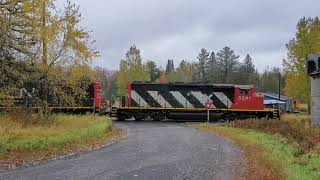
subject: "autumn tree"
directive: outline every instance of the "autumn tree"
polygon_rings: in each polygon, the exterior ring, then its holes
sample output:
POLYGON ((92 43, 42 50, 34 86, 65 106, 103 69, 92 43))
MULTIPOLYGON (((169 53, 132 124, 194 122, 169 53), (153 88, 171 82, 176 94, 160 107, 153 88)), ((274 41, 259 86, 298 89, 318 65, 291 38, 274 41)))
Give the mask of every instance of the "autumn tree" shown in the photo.
POLYGON ((154 82, 159 83, 168 83, 168 80, 167 80, 165 72, 161 72, 159 78, 154 82))
MULTIPOLYGON (((90 75, 93 69, 87 64, 98 55, 93 46, 89 33, 81 24, 81 14, 78 6, 68 0, 64 9, 59 9, 55 6, 56 0, 28 0, 24 1, 16 0, 4 0, 0 2, 0 19, 1 23, 0 32, 0 44, 1 58, 5 61, 10 61, 11 70, 17 74, 15 79, 19 82, 15 89, 21 88, 25 82, 35 82, 35 87, 37 87, 37 96, 40 103, 47 103, 49 100, 59 104, 74 104, 80 101, 76 100, 85 96, 88 85, 96 78, 90 75), (21 71, 20 66, 24 67, 21 71), (22 70, 26 70, 25 74, 22 70)), ((4 62, 0 69, 8 70, 4 62)), ((8 85, 0 87, 1 91, 8 85)))
POLYGON ((121 59, 120 64, 117 80, 116 84, 117 86, 117 95, 120 96, 125 96, 126 94, 126 85, 129 81, 128 76, 128 70, 129 68, 127 62, 128 61, 122 60, 121 59))
POLYGON ((285 93, 293 98, 298 99, 309 104, 310 106, 310 82, 307 74, 306 65, 306 58, 309 53, 316 53, 320 52, 320 22, 318 17, 313 18, 303 18, 298 22, 297 27, 297 31, 294 38, 289 41, 286 46, 288 51, 287 59, 283 61, 286 77, 285 93))
POLYGON ((118 74, 118 71, 109 70, 106 68, 100 67, 96 67, 95 70, 97 75, 97 79, 100 83, 101 81, 102 89, 101 87, 103 98, 107 100, 108 100, 113 103, 116 97, 116 82, 118 74))
POLYGON ((140 51, 135 45, 130 47, 130 48, 126 54, 126 58, 122 60, 121 59, 119 73, 117 81, 117 95, 120 96, 125 96, 126 94, 126 87, 127 83, 137 81, 150 81, 150 77, 145 65, 142 64, 142 58, 140 54, 140 51))
POLYGON ((178 68, 168 74, 167 73, 166 79, 167 77, 168 82, 192 82, 192 68, 191 64, 187 63, 186 61, 182 60, 178 68))
POLYGON ((9 0, 2 0, 0 3, 0 70, 0 106, 11 106, 13 102, 11 97, 19 87, 23 86, 23 81, 34 71, 30 67, 28 63, 21 59, 30 56, 33 48, 33 40, 31 34, 32 32, 30 24, 26 17, 27 13, 24 9, 24 4, 19 1, 9 0))

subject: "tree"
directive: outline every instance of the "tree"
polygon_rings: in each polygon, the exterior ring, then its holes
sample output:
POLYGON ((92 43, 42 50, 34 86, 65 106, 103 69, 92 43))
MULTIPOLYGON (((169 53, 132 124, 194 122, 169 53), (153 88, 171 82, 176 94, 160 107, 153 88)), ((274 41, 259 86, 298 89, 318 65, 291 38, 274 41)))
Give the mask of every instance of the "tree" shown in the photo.
POLYGON ((254 73, 255 69, 255 66, 253 64, 252 59, 249 54, 247 54, 244 60, 243 65, 244 66, 247 73, 250 74, 254 73))
POLYGON ((199 70, 198 63, 194 63, 194 61, 191 65, 192 77, 192 82, 196 83, 200 82, 200 75, 199 77, 200 73, 199 70))
POLYGON ((98 56, 98 53, 93 46, 95 41, 91 41, 90 33, 81 24, 82 17, 78 6, 68 0, 64 9, 57 9, 55 5, 56 0, 31 0, 25 2, 25 7, 28 11, 28 18, 32 27, 32 35, 36 46, 35 59, 40 59, 45 72, 46 70, 56 64, 69 64, 86 63, 98 56))
POLYGON ((168 74, 167 74, 166 78, 168 81, 169 82, 192 82, 192 68, 191 64, 187 63, 186 61, 182 60, 178 68, 168 74))
POLYGON ((170 59, 169 59, 166 66, 166 72, 165 70, 166 74, 168 74, 174 71, 175 69, 174 65, 174 61, 170 59))
POLYGON ((198 60, 198 64, 199 72, 198 70, 200 80, 203 82, 205 82, 208 76, 207 75, 208 67, 208 63, 210 54, 208 53, 206 49, 202 48, 200 53, 199 53, 197 58, 198 60))
POLYGON ((235 79, 240 84, 250 84, 254 83, 255 79, 255 66, 253 64, 252 59, 249 54, 247 54, 243 62, 241 63, 239 68, 238 69, 237 75, 235 79))
POLYGON ((158 83, 167 83, 168 82, 166 77, 165 72, 161 72, 161 73, 159 77, 155 82, 158 83))
POLYGON ((126 60, 129 66, 138 65, 142 65, 142 58, 140 54, 140 50, 134 45, 133 46, 132 45, 126 54, 126 60))
POLYGON ((238 58, 239 60, 239 56, 235 54, 234 50, 233 50, 228 47, 225 47, 217 53, 217 65, 218 69, 219 79, 221 79, 221 83, 233 83, 233 79, 232 74, 233 75, 239 63, 238 58))
POLYGON ((258 90, 262 92, 275 93, 277 94, 279 91, 279 76, 280 74, 281 88, 280 90, 282 94, 283 93, 284 83, 284 76, 282 72, 279 68, 274 67, 270 69, 269 68, 265 69, 263 73, 260 75, 260 79, 258 84, 257 85, 258 90))
POLYGON ((129 81, 128 78, 128 68, 129 68, 126 60, 121 60, 120 62, 120 66, 118 74, 117 83, 116 81, 117 89, 117 95, 120 96, 125 96, 126 94, 126 86, 129 81))
POLYGON ((286 44, 288 50, 287 57, 283 62, 284 67, 285 71, 286 77, 285 93, 290 96, 308 104, 310 107, 310 84, 308 76, 306 70, 306 64, 305 59, 309 53, 315 53, 320 52, 320 22, 318 17, 313 18, 303 18, 298 22, 297 27, 297 31, 295 37, 286 44))
POLYGON ((217 67, 217 62, 216 57, 214 52, 213 51, 210 55, 208 62, 207 69, 208 67, 207 76, 207 81, 211 83, 216 83, 218 82, 217 67))
POLYGON ((6 78, 1 78, 2 82, 11 82, 0 86, 0 91, 5 93, 9 96, 13 96, 18 89, 28 82, 33 82, 38 98, 34 103, 41 104, 56 103, 63 105, 81 103, 80 99, 84 97, 88 86, 94 79, 94 72, 88 64, 97 54, 90 39, 90 35, 81 24, 82 18, 78 7, 69 0, 63 10, 55 7, 56 0, 2 0, 0 3, 0 20, 1 24, 0 31, 0 59, 4 61, 1 65, 0 70, 6 74, 6 78), (9 74, 4 71, 10 70, 9 74), (8 87, 13 90, 8 91, 8 87))
POLYGON ((146 65, 145 65, 150 77, 150 79, 153 83, 156 79, 158 79, 160 75, 160 69, 158 68, 157 67, 155 62, 150 60, 151 61, 147 61, 146 65))
POLYGON ((126 94, 126 87, 127 83, 137 81, 150 81, 150 77, 146 67, 147 66, 142 64, 142 58, 140 54, 140 51, 135 45, 130 47, 130 48, 126 54, 126 59, 121 60, 119 73, 117 81, 117 95, 120 96, 125 96, 126 94))
POLYGON ((113 103, 116 97, 116 82, 118 74, 118 72, 116 71, 109 70, 105 68, 100 67, 96 67, 95 70, 97 74, 97 79, 100 83, 101 81, 102 88, 101 88, 103 96, 106 100, 108 100, 113 103))

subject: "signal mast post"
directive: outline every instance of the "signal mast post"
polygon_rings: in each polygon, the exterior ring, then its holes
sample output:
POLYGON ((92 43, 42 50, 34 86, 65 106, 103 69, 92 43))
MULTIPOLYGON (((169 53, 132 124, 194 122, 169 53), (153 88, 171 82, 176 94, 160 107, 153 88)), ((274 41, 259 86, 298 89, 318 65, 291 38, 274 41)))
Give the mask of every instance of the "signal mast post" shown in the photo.
POLYGON ((312 125, 320 125, 320 54, 309 54, 307 58, 307 67, 308 75, 310 76, 311 90, 311 94, 310 92, 311 98, 311 117, 312 125))
POLYGON ((205 105, 207 109, 207 123, 211 122, 210 121, 210 108, 212 107, 213 103, 212 102, 208 100, 205 104, 205 105))

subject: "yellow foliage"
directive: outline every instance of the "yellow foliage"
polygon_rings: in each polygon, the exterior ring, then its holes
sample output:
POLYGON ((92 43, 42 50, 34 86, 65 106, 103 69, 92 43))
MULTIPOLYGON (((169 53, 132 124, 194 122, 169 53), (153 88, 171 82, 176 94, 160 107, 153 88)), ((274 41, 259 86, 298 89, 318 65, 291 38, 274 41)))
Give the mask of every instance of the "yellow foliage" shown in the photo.
POLYGON ((164 72, 162 72, 160 76, 155 82, 158 83, 167 83, 168 82, 166 78, 166 76, 164 72))

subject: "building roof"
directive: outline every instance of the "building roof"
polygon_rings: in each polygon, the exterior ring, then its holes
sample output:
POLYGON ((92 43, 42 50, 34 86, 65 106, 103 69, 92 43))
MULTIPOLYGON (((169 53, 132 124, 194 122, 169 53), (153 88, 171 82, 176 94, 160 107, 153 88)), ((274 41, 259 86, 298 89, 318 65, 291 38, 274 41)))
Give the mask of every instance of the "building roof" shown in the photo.
POLYGON ((266 105, 275 104, 286 104, 286 102, 277 100, 264 100, 264 104, 266 105))
MULTIPOLYGON (((278 100, 279 98, 279 94, 275 93, 262 93, 263 95, 271 98, 276 99, 278 100)), ((282 101, 292 100, 293 99, 287 96, 281 95, 280 98, 281 102, 282 101)))

